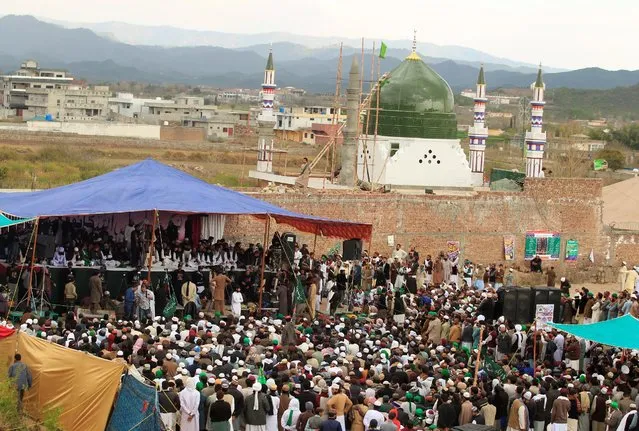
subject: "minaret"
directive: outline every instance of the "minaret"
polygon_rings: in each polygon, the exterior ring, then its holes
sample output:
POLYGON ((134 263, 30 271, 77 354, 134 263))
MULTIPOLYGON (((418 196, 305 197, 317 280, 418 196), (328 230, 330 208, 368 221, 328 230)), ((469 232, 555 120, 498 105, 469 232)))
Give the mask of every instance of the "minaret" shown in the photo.
POLYGON ((542 69, 540 63, 536 81, 532 84, 533 94, 533 98, 531 102, 531 130, 526 133, 525 140, 527 152, 526 167, 526 176, 530 178, 537 178, 545 176, 542 171, 544 149, 546 142, 546 133, 542 131, 543 123, 544 95, 545 85, 542 78, 542 69))
POLYGON ((264 81, 262 85, 262 107, 261 112, 258 116, 258 125, 259 129, 258 144, 258 152, 257 171, 262 172, 272 172, 272 159, 274 140, 274 133, 273 129, 276 122, 276 118, 273 111, 275 90, 275 71, 273 61, 272 49, 269 54, 264 74, 264 81))
POLYGON ((474 100, 474 122, 473 126, 469 128, 469 150, 470 166, 474 185, 480 186, 484 184, 484 157, 486 144, 486 140, 488 136, 488 130, 485 125, 485 112, 487 100, 486 95, 486 88, 483 65, 480 69, 476 87, 476 94, 474 100))
POLYGON ((354 187, 356 180, 355 165, 358 141, 358 122, 360 98, 360 70, 356 55, 354 55, 349 73, 349 78, 347 90, 347 117, 346 124, 343 131, 344 138, 341 150, 341 168, 339 176, 339 184, 347 186, 354 187))

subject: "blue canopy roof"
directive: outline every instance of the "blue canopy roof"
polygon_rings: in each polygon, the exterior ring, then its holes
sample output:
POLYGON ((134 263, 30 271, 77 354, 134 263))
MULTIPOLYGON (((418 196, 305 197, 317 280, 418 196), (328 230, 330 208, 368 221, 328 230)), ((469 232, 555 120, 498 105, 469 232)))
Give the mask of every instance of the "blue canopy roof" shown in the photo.
POLYGON ((153 160, 147 159, 141 162, 78 183, 41 191, 20 193, 0 193, 0 211, 23 218, 121 213, 158 210, 163 212, 237 215, 244 214, 264 218, 269 214, 279 223, 286 223, 301 231, 342 238, 370 238, 372 225, 323 218, 295 213, 238 192, 207 183, 184 172, 153 160))
POLYGON ((621 317, 596 323, 588 324, 567 324, 547 323, 560 330, 579 337, 598 343, 621 348, 632 349, 639 349, 639 320, 631 315, 627 314, 621 317))

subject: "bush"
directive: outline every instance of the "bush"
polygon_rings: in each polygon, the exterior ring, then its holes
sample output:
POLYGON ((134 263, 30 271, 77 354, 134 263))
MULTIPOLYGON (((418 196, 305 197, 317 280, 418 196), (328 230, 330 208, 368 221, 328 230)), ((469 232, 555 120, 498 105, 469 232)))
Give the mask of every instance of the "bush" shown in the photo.
POLYGON ((600 151, 596 154, 595 159, 603 159, 607 161, 609 169, 614 170, 620 169, 624 167, 625 163, 625 156, 620 151, 614 150, 605 149, 600 151))

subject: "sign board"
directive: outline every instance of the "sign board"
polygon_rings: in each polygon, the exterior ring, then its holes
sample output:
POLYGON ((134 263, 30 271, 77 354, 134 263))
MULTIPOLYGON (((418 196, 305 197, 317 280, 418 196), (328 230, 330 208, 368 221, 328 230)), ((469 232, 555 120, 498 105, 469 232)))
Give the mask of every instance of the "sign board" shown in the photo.
POLYGON ((388 235, 387 238, 387 242, 388 246, 393 247, 395 246, 395 242, 394 235, 388 235))
POLYGON ((513 261, 515 258, 515 237, 512 235, 505 235, 503 241, 504 239, 504 260, 507 261, 513 261))
POLYGON ((536 307, 535 317, 536 325, 537 329, 548 331, 553 328, 547 323, 553 322, 554 308, 554 304, 537 304, 536 307))
POLYGON ((449 259, 450 260, 454 260, 459 257, 460 251, 460 241, 456 241, 451 240, 447 241, 447 255, 449 259))
POLYGON ((593 167, 595 171, 604 170, 606 170, 608 167, 607 161, 603 159, 595 159, 593 162, 593 167))
POLYGON ((556 232, 536 231, 531 231, 526 233, 525 244, 525 260, 532 260, 537 255, 543 260, 559 260, 560 256, 561 241, 560 234, 556 232))
POLYGON ((578 241, 574 240, 568 240, 566 243, 565 260, 570 261, 576 261, 578 257, 578 241))

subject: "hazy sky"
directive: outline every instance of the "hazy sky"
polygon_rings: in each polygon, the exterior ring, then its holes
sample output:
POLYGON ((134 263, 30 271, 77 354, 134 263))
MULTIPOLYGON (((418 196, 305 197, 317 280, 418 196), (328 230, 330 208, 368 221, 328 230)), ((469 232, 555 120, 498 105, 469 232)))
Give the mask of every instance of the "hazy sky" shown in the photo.
POLYGON ((282 31, 319 36, 367 37, 373 39, 411 39, 413 28, 418 30, 418 40, 443 45, 459 45, 475 48, 495 55, 532 63, 540 62, 557 67, 575 68, 595 65, 610 69, 639 69, 639 57, 636 46, 639 36, 639 0, 396 0, 392 1, 358 0, 98 0, 0 0, 2 14, 30 14, 53 19, 80 22, 120 21, 146 25, 170 25, 184 28, 242 33, 257 33, 269 31, 282 31))

